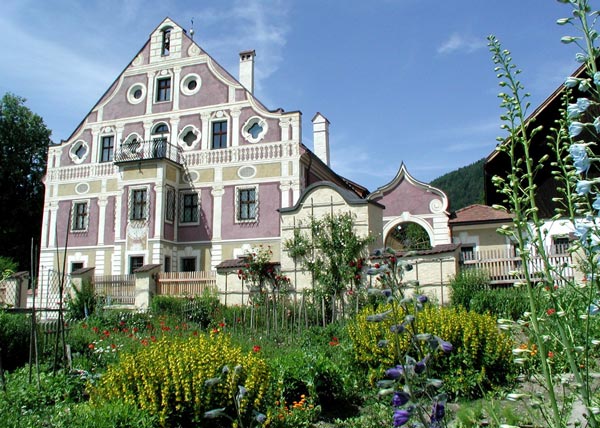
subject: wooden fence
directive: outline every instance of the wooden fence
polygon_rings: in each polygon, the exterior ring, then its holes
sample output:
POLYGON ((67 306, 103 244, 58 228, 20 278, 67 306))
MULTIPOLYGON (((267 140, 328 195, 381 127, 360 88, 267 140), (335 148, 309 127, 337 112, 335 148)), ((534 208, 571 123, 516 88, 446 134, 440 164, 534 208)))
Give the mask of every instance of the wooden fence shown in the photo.
POLYGON ((107 305, 135 305, 135 275, 103 275, 103 276, 94 276, 94 289, 96 294, 103 297, 107 305))
POLYGON ((156 295, 178 296, 178 297, 202 295, 206 290, 216 290, 216 276, 215 272, 197 271, 199 272, 159 272, 156 285, 156 295))
MULTIPOLYGON (((490 284, 494 285, 513 284, 524 280, 523 267, 521 257, 514 255, 512 251, 492 250, 485 251, 475 251, 472 253, 464 253, 462 262, 465 268, 475 268, 487 272, 490 277, 490 284)), ((554 252, 548 252, 548 261, 551 267, 553 279, 556 285, 563 285, 566 281, 574 279, 574 269, 571 254, 568 253, 558 254, 554 252)), ((540 275, 544 268, 544 262, 540 256, 533 254, 528 264, 528 269, 531 279, 535 281, 540 275)))

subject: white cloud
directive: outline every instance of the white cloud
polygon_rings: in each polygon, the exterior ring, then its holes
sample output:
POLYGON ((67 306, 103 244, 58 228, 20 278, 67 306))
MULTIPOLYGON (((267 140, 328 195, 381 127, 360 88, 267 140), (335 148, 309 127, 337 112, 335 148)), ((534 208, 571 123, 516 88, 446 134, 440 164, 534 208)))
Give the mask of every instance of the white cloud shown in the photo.
POLYGON ((456 52, 460 52, 469 54, 485 47, 487 43, 483 40, 472 36, 454 33, 438 47, 437 52, 440 54, 450 54, 456 52))

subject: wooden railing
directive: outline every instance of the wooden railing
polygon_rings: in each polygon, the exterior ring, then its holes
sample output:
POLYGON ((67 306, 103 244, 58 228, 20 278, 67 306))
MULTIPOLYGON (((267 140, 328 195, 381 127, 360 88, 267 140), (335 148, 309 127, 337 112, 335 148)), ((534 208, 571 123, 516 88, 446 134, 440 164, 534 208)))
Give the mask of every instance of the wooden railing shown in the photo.
MULTIPOLYGON (((463 253, 463 258, 462 262, 465 268, 474 268, 479 269, 488 273, 490 277, 490 284, 513 284, 524 280, 522 259, 511 251, 493 250, 484 250, 471 253, 463 253)), ((571 254, 554 254, 550 250, 548 257, 548 261, 552 269, 552 273, 553 279, 556 285, 560 285, 574 277, 574 271, 571 254)), ((542 257, 533 254, 528 264, 528 269, 531 280, 536 281, 539 277, 544 268, 542 257)))
POLYGON ((103 297, 104 297, 106 305, 135 305, 135 275, 105 275, 103 276, 94 276, 94 289, 96 294, 103 297))
POLYGON ((197 271, 199 272, 162 272, 158 274, 156 289, 156 295, 179 296, 193 296, 202 295, 206 290, 216 290, 216 274, 213 272, 197 271))

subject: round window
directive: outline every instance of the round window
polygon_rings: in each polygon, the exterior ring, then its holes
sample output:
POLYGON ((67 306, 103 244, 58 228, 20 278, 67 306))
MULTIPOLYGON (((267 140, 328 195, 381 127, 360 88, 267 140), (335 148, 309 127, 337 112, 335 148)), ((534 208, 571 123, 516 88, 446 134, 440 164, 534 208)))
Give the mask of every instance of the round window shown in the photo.
POLYGON ((199 91, 202 82, 200 76, 194 73, 192 73, 187 75, 182 79, 180 87, 181 91, 184 95, 193 95, 199 91))
POLYGON ((143 101, 145 97, 146 93, 146 87, 141 83, 137 83, 132 85, 129 89, 127 93, 127 99, 130 104, 137 104, 143 101))

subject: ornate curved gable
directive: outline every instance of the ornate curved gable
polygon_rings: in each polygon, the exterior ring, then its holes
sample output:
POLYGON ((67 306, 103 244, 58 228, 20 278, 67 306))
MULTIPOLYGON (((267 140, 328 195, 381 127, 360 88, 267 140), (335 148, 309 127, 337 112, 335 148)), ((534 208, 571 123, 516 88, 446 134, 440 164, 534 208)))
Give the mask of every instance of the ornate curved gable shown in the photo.
POLYGON ((450 243, 451 239, 448 224, 448 198, 443 191, 427 184, 419 181, 410 175, 404 163, 402 163, 396 176, 387 184, 379 188, 367 196, 367 200, 377 202, 385 206, 383 214, 383 231, 385 236, 395 227, 401 223, 410 222, 417 223, 425 229, 430 237, 432 246, 450 243))

